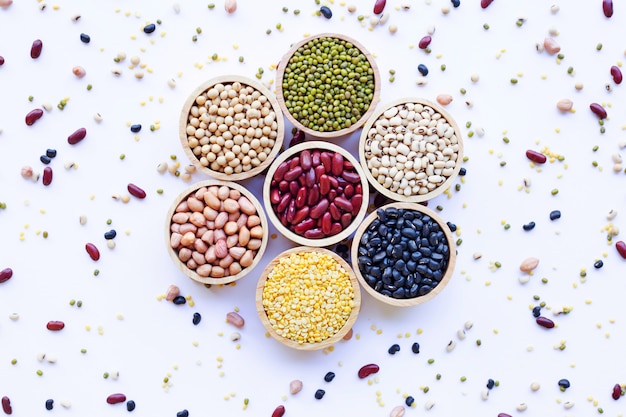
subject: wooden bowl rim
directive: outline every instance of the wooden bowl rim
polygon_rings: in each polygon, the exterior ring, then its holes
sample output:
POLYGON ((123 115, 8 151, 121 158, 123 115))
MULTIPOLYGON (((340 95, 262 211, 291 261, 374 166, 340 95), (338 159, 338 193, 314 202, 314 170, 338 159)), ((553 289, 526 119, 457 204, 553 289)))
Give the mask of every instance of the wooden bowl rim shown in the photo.
POLYGON ((394 202, 382 206, 371 212, 361 224, 355 233, 351 248, 351 257, 354 272, 364 290, 374 298, 389 305, 399 307, 408 307, 421 304, 430 300, 440 293, 447 285, 451 278, 454 272, 456 261, 456 245, 451 231, 449 227, 437 213, 422 204, 406 202, 394 202), (408 299, 397 299, 386 296, 376 291, 368 285, 360 271, 357 260, 358 256, 358 248, 360 244, 360 240, 365 230, 378 216, 376 210, 381 209, 393 208, 392 207, 418 211, 429 216, 439 224, 448 242, 449 254, 448 266, 442 280, 428 294, 408 299))
POLYGON ((268 221, 262 206, 254 194, 238 183, 230 181, 225 181, 214 179, 209 179, 198 182, 188 187, 177 195, 167 213, 165 224, 165 233, 167 250, 171 258, 176 265, 186 276, 199 283, 215 285, 224 284, 229 284, 242 278, 251 272, 259 263, 265 252, 269 238, 269 226, 268 221), (260 218, 263 229, 263 234, 261 246, 258 250, 251 265, 243 269, 237 274, 221 278, 201 277, 194 271, 188 268, 178 257, 177 252, 170 246, 170 239, 171 233, 170 228, 172 217, 175 212, 177 206, 188 196, 203 187, 222 186, 222 184, 238 191, 250 200, 257 210, 257 214, 260 218))
POLYGON ((359 282, 353 269, 348 262, 335 253, 327 249, 317 247, 299 246, 287 250, 281 253, 269 262, 262 272, 257 283, 255 296, 257 312, 264 327, 272 337, 281 343, 291 348, 309 351, 323 349, 336 343, 342 339, 349 331, 353 326, 357 320, 361 305, 361 295, 359 282), (330 256, 344 268, 348 274, 351 282, 354 294, 354 306, 348 318, 342 327, 332 336, 318 343, 300 343, 277 334, 269 322, 263 303, 263 289, 268 276, 275 266, 282 258, 287 257, 294 253, 301 253, 304 252, 320 252, 330 256))
POLYGON ((283 145, 285 130, 285 123, 282 110, 276 97, 271 91, 262 84, 248 77, 237 75, 222 75, 210 79, 200 84, 190 93, 185 101, 180 114, 179 123, 179 138, 184 152, 195 167, 206 174, 218 180, 227 181, 238 181, 250 178, 262 172, 268 167, 279 152, 283 145), (267 157, 260 165, 245 172, 229 174, 212 170, 208 167, 203 166, 198 159, 193 153, 189 146, 186 133, 187 121, 190 110, 198 96, 210 88, 218 84, 232 84, 236 82, 250 86, 262 93, 269 101, 276 115, 276 121, 278 126, 276 139, 271 152, 267 157))
POLYGON ((305 141, 286 150, 278 156, 270 166, 266 175, 263 186, 263 201, 266 208, 266 213, 270 221, 283 236, 292 241, 303 246, 316 247, 326 247, 337 243, 349 237, 357 228, 359 224, 364 218, 366 214, 369 201, 369 186, 362 168, 357 159, 343 147, 326 141, 305 141), (270 199, 270 188, 272 179, 275 171, 282 162, 306 149, 312 150, 317 149, 328 150, 341 153, 344 157, 352 163, 361 180, 363 200, 362 205, 357 215, 353 217, 351 224, 341 232, 335 235, 319 239, 312 239, 306 238, 295 233, 283 226, 273 209, 270 199))
POLYGON ((276 94, 278 102, 285 117, 296 127, 309 135, 320 138, 331 139, 351 134, 363 126, 375 110, 377 105, 380 100, 381 80, 379 70, 374 58, 368 50, 358 41, 348 36, 336 33, 325 32, 309 36, 295 43, 283 56, 279 62, 276 69, 276 94), (286 106, 283 95, 282 82, 286 66, 293 54, 303 45, 314 39, 325 37, 340 39, 351 43, 359 49, 366 57, 373 71, 375 84, 373 97, 367 111, 363 114, 359 120, 348 128, 329 132, 320 132, 306 127, 291 115, 286 106))
POLYGON ((457 177, 460 171, 462 165, 464 148, 462 134, 456 121, 447 110, 440 105, 428 99, 417 97, 406 97, 393 100, 378 108, 370 117, 364 125, 359 139, 358 150, 359 159, 368 181, 377 191, 393 201, 417 203, 429 200, 439 195, 449 188, 457 177), (413 103, 427 105, 440 113, 453 128, 458 140, 459 150, 457 160, 452 174, 438 187, 428 193, 408 196, 401 195, 382 186, 372 174, 367 165, 364 148, 368 133, 370 129, 379 117, 388 109, 403 103, 413 103))

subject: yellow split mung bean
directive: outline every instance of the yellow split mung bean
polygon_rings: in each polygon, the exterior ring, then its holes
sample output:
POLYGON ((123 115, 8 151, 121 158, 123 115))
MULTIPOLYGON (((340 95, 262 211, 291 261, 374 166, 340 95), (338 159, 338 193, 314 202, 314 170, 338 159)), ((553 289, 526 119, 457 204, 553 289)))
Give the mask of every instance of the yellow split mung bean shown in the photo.
POLYGON ((318 343, 329 338, 335 334, 344 326, 354 307, 354 291, 349 273, 335 260, 328 254, 314 251, 293 253, 289 256, 281 258, 269 274, 263 289, 263 305, 270 324, 277 334, 298 343, 318 343))

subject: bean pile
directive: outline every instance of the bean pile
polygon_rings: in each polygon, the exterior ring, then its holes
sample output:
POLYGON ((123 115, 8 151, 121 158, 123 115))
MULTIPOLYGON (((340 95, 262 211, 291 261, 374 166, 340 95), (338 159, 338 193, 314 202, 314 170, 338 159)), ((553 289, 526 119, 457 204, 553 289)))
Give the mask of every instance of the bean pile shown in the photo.
POLYGON ((389 191, 406 197, 426 194, 443 185, 447 179, 455 175, 457 165, 461 162, 461 149, 460 137, 453 126, 444 116, 429 105, 408 102, 393 106, 383 112, 368 130, 364 146, 364 154, 368 168, 376 182, 389 191))
POLYGON ((188 196, 176 207, 171 220, 170 229, 170 246, 177 253, 178 257, 189 269, 193 270, 201 277, 221 278, 235 275, 251 265, 262 243, 264 233, 260 218, 253 203, 238 191, 225 185, 219 186, 202 187, 188 196))
POLYGON ((229 175, 248 171, 262 164, 270 155, 278 135, 278 125, 277 116, 269 99, 254 87, 245 85, 239 82, 219 83, 208 89, 197 97, 189 112, 188 120, 185 132, 187 136, 187 144, 202 166, 229 175))
POLYGON ((272 177, 270 188, 270 200, 272 208, 283 225, 296 234, 311 239, 318 239, 336 235, 349 226, 360 210, 363 202, 363 192, 360 176, 351 162, 344 158, 342 153, 322 150, 304 151, 279 164, 272 177))
POLYGON ((296 50, 286 65, 282 82, 283 95, 286 107, 291 115, 306 128, 321 132, 331 132, 348 128, 357 122, 368 110, 374 97, 375 83, 374 71, 367 58, 356 46, 344 40, 331 37, 319 37, 309 41, 296 50))
POLYGON ((354 291, 349 274, 338 262, 329 255, 318 251, 297 252, 281 258, 268 275, 263 290, 263 306, 270 324, 278 335, 299 343, 319 343, 334 335, 344 326, 354 307, 354 291))
POLYGON ((359 242, 357 265, 367 284, 381 294, 398 299, 406 299, 425 295, 438 285, 444 276, 449 262, 450 247, 441 226, 431 217, 416 210, 389 207, 376 210, 377 217, 365 230, 359 242))

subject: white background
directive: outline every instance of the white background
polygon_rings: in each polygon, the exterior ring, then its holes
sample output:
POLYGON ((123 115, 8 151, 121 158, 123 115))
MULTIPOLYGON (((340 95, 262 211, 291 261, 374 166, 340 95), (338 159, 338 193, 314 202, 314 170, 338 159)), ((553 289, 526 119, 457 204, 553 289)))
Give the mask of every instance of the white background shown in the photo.
MULTIPOLYGON (((444 0, 406 2, 411 10, 402 10, 398 1, 387 1, 388 24, 369 28, 373 2, 357 2, 357 13, 348 13, 346 4, 332 3, 333 19, 317 16, 315 1, 242 1, 234 15, 225 13, 222 0, 211 11, 205 2, 180 0, 178 14, 172 1, 49 2, 43 12, 35 0, 17 0, 7 9, 0 9, 0 54, 7 60, 0 70, 0 201, 8 206, 0 212, 0 270, 11 266, 14 278, 0 285, 0 396, 10 396, 14 416, 44 415, 46 398, 55 399, 55 413, 71 415, 120 415, 126 406, 106 404, 107 395, 119 392, 138 403, 134 416, 173 416, 184 408, 192 415, 270 415, 276 406, 284 403, 288 416, 349 415, 385 416, 409 394, 415 397, 416 409, 408 408, 405 415, 495 415, 556 416, 623 415, 626 399, 611 400, 612 385, 626 383, 623 355, 626 344, 623 298, 626 289, 625 262, 607 240, 608 211, 618 211, 613 225, 624 230, 624 172, 614 173, 612 158, 626 138, 624 85, 614 85, 608 69, 624 60, 626 16, 619 3, 611 20, 604 17, 600 1, 496 1, 484 11, 477 0, 462 0, 459 8, 444 0), (236 74, 254 78, 259 67, 264 70, 261 81, 271 86, 280 57, 303 36, 322 32, 342 33, 358 40, 376 57, 382 81, 380 106, 397 98, 415 96, 434 100, 439 93, 451 94, 454 100, 447 108, 461 127, 465 146, 467 176, 459 191, 437 197, 428 205, 459 228, 458 259, 454 276, 442 293, 424 305, 403 309, 386 307, 363 292, 363 304, 352 341, 337 343, 333 352, 295 352, 266 337, 255 310, 254 291, 259 273, 272 257, 294 245, 280 236, 269 242, 265 260, 237 286, 206 289, 178 271, 165 250, 164 217, 173 199, 190 184, 169 174, 160 175, 155 167, 175 154, 183 167, 188 163, 178 140, 178 114, 187 95, 199 84, 215 76, 236 74), (54 180, 50 187, 21 178, 20 169, 27 164, 42 172, 38 156, 55 147, 54 180), (527 149, 542 150, 545 146, 565 159, 533 168, 524 154, 527 149), (238 307, 246 322, 238 350, 229 337, 235 329, 225 323, 226 313, 238 307), (157 300, 172 283, 196 303, 192 308, 157 300), (535 48, 553 29, 565 58, 561 61, 535 48), (537 326, 529 310, 542 300, 548 305, 542 312, 558 325, 549 330, 537 326), (530 255, 541 260, 528 284, 520 284, 519 264, 530 255), (116 201, 110 196, 125 194, 130 181, 147 190, 146 200, 116 201), (25 126, 24 115, 47 102, 54 106, 34 126, 25 126), (588 104, 602 103, 609 113, 604 135, 588 104), (381 365, 377 377, 359 381, 356 371, 367 362, 381 365), (79 127, 87 128, 87 139, 74 147, 65 138, 79 127), (434 26, 430 55, 418 49, 416 43, 434 26), (145 76, 139 81, 129 67, 131 55, 139 55, 145 76), (93 241, 103 254, 97 263, 90 260, 83 245, 93 241), (30 43, 39 37, 44 51, 37 61, 29 58, 30 43), (103 234, 113 227, 118 233, 115 250, 107 249, 103 234), (571 98, 575 112, 563 114, 556 109, 557 100, 571 98), (480 396, 489 377, 500 382, 485 402, 480 396), (305 388, 295 397, 288 394, 291 379, 302 379, 305 388), (56 334, 45 329, 49 320, 64 320, 66 328, 56 334), (420 62, 430 69, 425 86, 416 85, 420 62), (457 340, 456 332, 470 319, 474 323, 465 340, 457 340), (71 73, 74 66, 82 65, 88 74, 80 80, 71 73), (143 25, 162 20, 153 34, 145 35, 143 25), (557 382, 566 377, 572 385, 561 393, 557 382), (386 349, 398 342, 402 351, 391 357, 386 349), (36 359, 41 352, 58 360, 54 364, 36 359), (551 223, 549 212, 559 208, 563 217, 551 223), (129 58, 117 65, 112 59, 121 51, 129 58), (204 317, 197 327, 190 322, 195 311, 204 317), (338 375, 330 384, 322 379, 328 370, 338 375), (570 307, 571 314, 556 316, 550 311, 570 307), (137 122, 144 127, 136 136, 128 127, 137 122), (415 356, 409 347, 417 340, 422 352, 415 356), (313 399, 318 388, 327 390, 323 400, 313 399), (55 107, 65 97, 70 98, 63 112, 55 107), (521 226, 535 220, 536 229, 526 232, 521 226), (81 43, 79 33, 91 35, 91 44, 81 43), (534 380, 542 385, 537 393, 528 388, 534 380), (454 351, 445 351, 449 340, 457 341, 454 351), (529 407, 523 413, 515 410, 522 401, 529 407), (71 299, 83 301, 81 309, 68 303, 71 299), (102 375, 119 371, 117 381, 102 375), (79 215, 87 215, 87 225, 79 225, 79 215), (599 258, 605 262, 600 270, 592 266, 599 258), (393 23, 399 28, 393 36, 387 28, 393 23), (480 126, 486 134, 468 136, 480 126), (158 122, 161 128, 151 133, 149 126, 158 122), (389 70, 395 70, 395 82, 389 82, 389 70), (70 159, 78 169, 62 167, 70 159), (94 121, 96 111, 104 118, 99 124, 94 121), (192 43, 197 26, 203 30, 192 43), (426 402, 436 405, 427 413, 426 402)), ((359 133, 335 141, 356 154, 359 133)), ((262 177, 242 182, 261 197, 262 177)), ((191 182, 209 178, 198 172, 191 182)))

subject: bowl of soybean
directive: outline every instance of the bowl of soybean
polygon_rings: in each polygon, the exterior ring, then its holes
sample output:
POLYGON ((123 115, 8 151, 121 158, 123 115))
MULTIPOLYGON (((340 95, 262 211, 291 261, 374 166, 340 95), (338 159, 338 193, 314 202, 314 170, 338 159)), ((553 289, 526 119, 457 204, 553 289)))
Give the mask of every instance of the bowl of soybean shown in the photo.
POLYGON ((262 206, 253 194, 239 183, 216 180, 203 180, 184 190, 175 198, 166 215, 165 232, 168 253, 175 264, 185 275, 197 282, 204 284, 226 284, 239 280, 251 272, 259 263, 265 251, 269 237, 269 225, 262 206))
POLYGON ((375 210, 363 221, 355 233, 351 248, 351 258, 355 273, 362 287, 374 298, 389 305, 403 307, 418 305, 432 299, 443 290, 452 277, 456 261, 456 245, 450 228, 434 211, 418 203, 390 203, 375 210))
POLYGON ((401 98, 388 103, 376 110, 370 117, 363 127, 358 145, 359 159, 369 183, 380 193, 393 201, 418 203, 429 200, 449 189, 459 173, 463 161, 463 143, 460 130, 455 120, 442 106, 423 98, 401 98))
POLYGON ((297 128, 312 136, 328 139, 350 134, 362 126, 374 110, 380 98, 380 77, 377 65, 368 51, 357 41, 344 35, 331 33, 321 33, 304 39, 294 44, 281 59, 276 70, 276 92, 279 104, 286 118, 297 128))
POLYGON ((238 181, 250 178, 264 171, 271 163, 281 149, 284 137, 285 124, 281 109, 275 96, 262 84, 246 77, 234 75, 226 75, 213 78, 201 84, 193 90, 184 103, 180 114, 179 127, 180 140, 185 153, 196 168, 215 179, 226 181, 238 181))
POLYGON ((258 314, 263 325, 270 335, 285 346, 300 350, 315 350, 327 348, 344 338, 356 321, 360 309, 361 301, 360 287, 353 270, 345 260, 335 253, 326 249, 301 246, 289 249, 271 260, 261 274, 256 289, 256 305, 258 314))
POLYGON ((369 201, 369 186, 359 162, 346 149, 326 141, 307 141, 286 149, 276 158, 268 170, 263 184, 263 201, 270 221, 284 237, 303 246, 324 247, 333 245, 349 237, 356 229, 366 214, 369 201))

